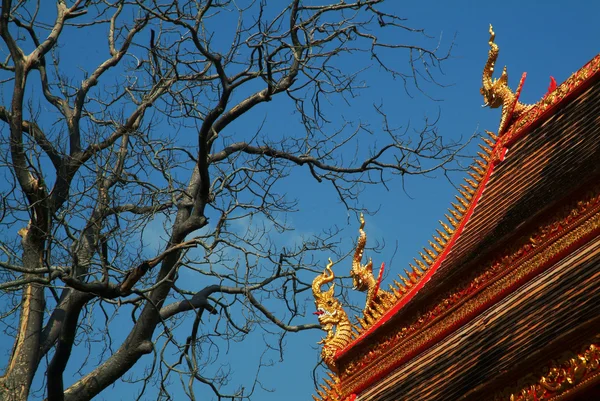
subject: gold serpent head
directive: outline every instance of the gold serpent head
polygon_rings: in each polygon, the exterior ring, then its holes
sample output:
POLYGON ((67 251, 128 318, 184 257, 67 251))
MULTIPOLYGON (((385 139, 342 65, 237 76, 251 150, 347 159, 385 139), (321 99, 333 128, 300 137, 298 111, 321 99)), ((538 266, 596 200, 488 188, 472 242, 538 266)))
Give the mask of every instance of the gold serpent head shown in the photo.
POLYGON ((313 280, 312 287, 313 295, 315 299, 316 312, 315 313, 318 317, 319 322, 326 331, 332 330, 333 326, 339 323, 341 318, 342 318, 340 312, 342 309, 341 303, 334 297, 335 284, 332 283, 331 287, 326 291, 321 290, 322 286, 333 281, 335 277, 331 268, 333 262, 329 258, 329 262, 322 274, 318 276, 313 280))
POLYGON ((333 281, 335 277, 331 268, 333 263, 329 258, 329 262, 323 273, 318 276, 313 280, 312 289, 315 300, 316 314, 323 330, 327 332, 326 337, 322 339, 319 343, 324 345, 321 351, 321 357, 328 367, 334 372, 337 368, 335 358, 336 352, 344 348, 352 339, 352 327, 349 321, 348 317, 341 304, 334 296, 334 286, 333 281), (321 287, 327 283, 332 283, 328 290, 322 292, 321 287))

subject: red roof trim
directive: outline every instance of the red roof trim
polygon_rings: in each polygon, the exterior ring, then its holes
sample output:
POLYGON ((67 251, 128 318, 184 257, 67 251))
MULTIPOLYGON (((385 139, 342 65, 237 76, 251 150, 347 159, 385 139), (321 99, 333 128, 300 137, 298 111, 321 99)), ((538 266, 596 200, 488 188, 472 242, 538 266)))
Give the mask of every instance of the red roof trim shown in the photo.
MULTIPOLYGON (((447 245, 434 263, 418 283, 414 285, 402 299, 382 316, 376 323, 343 349, 336 353, 335 359, 341 358, 352 349, 362 342, 379 328, 385 324, 409 302, 424 286, 433 276, 450 252, 469 221, 483 193, 496 165, 504 161, 508 148, 527 133, 538 126, 553 114, 563 104, 586 89, 600 77, 600 53, 557 88, 554 92, 549 93, 529 111, 508 127, 505 134, 501 136, 495 145, 492 154, 499 156, 491 158, 486 172, 468 208, 447 245), (548 98, 556 95, 566 84, 567 88, 563 96, 554 98, 548 98), (550 100, 548 104, 543 102, 550 100)), ((521 89, 525 77, 523 73, 519 87, 521 89)), ((521 93, 519 89, 517 96, 521 93)))
POLYGON ((409 290, 407 294, 392 308, 381 317, 376 323, 346 347, 338 352, 335 357, 338 359, 362 341, 381 326, 388 322, 395 314, 411 300, 414 296, 430 279, 437 270, 448 254, 451 250, 454 244, 461 234, 474 211, 490 177, 497 163, 490 162, 486 173, 479 186, 473 198, 471 203, 459 225, 441 255, 437 258, 435 263, 431 266, 421 280, 409 290))

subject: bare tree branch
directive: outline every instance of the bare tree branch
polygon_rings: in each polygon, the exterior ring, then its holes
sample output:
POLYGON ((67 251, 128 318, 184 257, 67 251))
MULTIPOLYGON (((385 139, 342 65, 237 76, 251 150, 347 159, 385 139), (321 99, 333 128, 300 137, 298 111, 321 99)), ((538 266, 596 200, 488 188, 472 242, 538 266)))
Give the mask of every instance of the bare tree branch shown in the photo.
POLYGON ((384 0, 306 3, 296 0, 283 2, 183 1, 168 2, 127 0, 21 1, 1 0, 0 45, 0 167, 6 182, 0 184, 0 297, 4 297, 0 314, 6 336, 15 340, 0 382, 0 400, 6 392, 12 399, 91 400, 119 381, 130 383, 142 398, 170 399, 178 381, 189 398, 244 400, 260 397, 261 371, 272 357, 283 359, 286 334, 320 328, 309 317, 311 280, 331 253, 343 261, 350 253, 342 244, 338 227, 319 226, 309 234, 294 232, 294 218, 305 196, 293 180, 306 177, 330 185, 330 191, 350 212, 364 208, 359 198, 365 188, 413 175, 452 169, 461 144, 444 142, 435 129, 435 121, 426 121, 420 129, 397 128, 382 104, 369 111, 382 124, 362 121, 349 112, 373 66, 408 90, 425 90, 427 84, 436 84, 436 70, 448 56, 434 37, 431 46, 420 46, 429 38, 399 16, 386 12, 384 0), (226 349, 255 337, 264 340, 265 351, 255 362, 255 375, 248 383, 235 377, 227 367, 226 349), (35 376, 46 378, 43 386, 33 385, 35 376), (290 117, 276 127, 283 109, 290 117), (143 372, 146 354, 154 355, 143 372), (404 54, 406 65, 396 62, 404 54))

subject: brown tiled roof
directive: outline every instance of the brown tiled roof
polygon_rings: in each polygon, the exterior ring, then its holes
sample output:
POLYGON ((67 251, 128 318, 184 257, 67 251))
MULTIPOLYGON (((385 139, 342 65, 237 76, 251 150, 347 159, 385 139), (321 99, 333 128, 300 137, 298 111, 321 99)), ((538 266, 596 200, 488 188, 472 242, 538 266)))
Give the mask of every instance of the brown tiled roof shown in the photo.
MULTIPOLYGON (((349 352, 357 345, 366 341, 381 326, 399 317, 403 318, 423 307, 422 303, 433 303, 455 284, 455 280, 467 274, 476 275, 477 271, 469 266, 484 255, 489 255, 518 230, 528 223, 535 222, 535 218, 561 199, 566 197, 587 180, 593 180, 600 171, 598 164, 600 112, 600 54, 556 89, 554 93, 546 97, 529 112, 513 123, 496 144, 494 153, 506 150, 505 159, 498 164, 488 165, 485 171, 476 166, 480 180, 485 176, 471 199, 464 217, 455 228, 447 244, 433 264, 421 252, 424 261, 430 264, 429 270, 414 285, 404 280, 409 286, 395 306, 359 335, 357 339, 341 352, 340 356, 349 352)), ((416 260, 422 268, 427 264, 416 260)), ((452 226, 449 221, 444 227, 452 226)))
POLYGON ((362 401, 416 401, 491 400, 498 391, 546 365, 550 355, 559 356, 565 349, 578 348, 577 344, 596 333, 600 324, 600 239, 576 252, 552 269, 537 277, 454 333, 362 392, 358 398, 362 401))
MULTIPOLYGON (((379 343, 419 319, 422 314, 439 306, 442 300, 461 286, 482 274, 491 261, 498 259, 515 240, 533 231, 571 199, 580 199, 587 188, 600 182, 600 55, 594 59, 593 73, 576 74, 558 88, 559 102, 547 97, 526 115, 512 124, 496 144, 495 150, 507 150, 502 161, 493 160, 483 175, 487 175, 476 190, 461 222, 455 226, 455 232, 418 284, 413 284, 395 306, 359 335, 357 339, 337 356, 342 368, 362 358, 374 359, 346 378, 353 381, 376 364, 379 356, 367 355, 379 343)), ((501 320, 484 335, 482 330, 469 331, 482 320, 482 315, 448 333, 449 337, 440 342, 432 341, 422 348, 422 354, 396 363, 397 372, 387 376, 381 374, 367 383, 381 389, 364 391, 364 384, 354 386, 361 394, 361 400, 390 400, 394 399, 435 400, 454 399, 472 389, 493 386, 491 376, 507 363, 514 364, 519 353, 543 349, 551 337, 567 331, 556 311, 566 309, 569 302, 585 303, 584 297, 599 297, 598 272, 595 283, 586 284, 592 293, 586 295, 579 290, 569 293, 569 298, 560 297, 569 287, 545 283, 533 294, 518 298, 513 295, 497 302, 509 311, 506 320, 501 320), (527 319, 536 320, 547 333, 539 336, 513 331, 528 326, 527 319), (458 342, 449 348, 448 338, 458 342), (382 396, 374 396, 383 388, 387 388, 382 396), (512 358, 505 359, 502 354, 511 352, 512 358), (537 308, 545 312, 538 315, 537 308), (555 305, 547 310, 545 305, 555 305)), ((562 319, 566 322, 587 310, 578 308, 577 312, 562 319)), ((590 308, 599 316, 600 303, 599 299, 590 308)), ((590 272, 600 269, 600 257, 596 257, 597 262, 590 272)), ((570 267, 565 267, 565 272, 576 272, 570 267)))
POLYGON ((539 127, 529 132, 508 149, 505 160, 496 167, 475 210, 448 255, 422 291, 416 294, 411 303, 418 304, 430 298, 434 294, 443 294, 462 276, 476 272, 477 268, 474 264, 483 257, 490 256, 520 230, 524 229, 529 224, 535 224, 536 218, 586 184, 598 179, 600 172, 600 81, 593 85, 566 104, 539 127))

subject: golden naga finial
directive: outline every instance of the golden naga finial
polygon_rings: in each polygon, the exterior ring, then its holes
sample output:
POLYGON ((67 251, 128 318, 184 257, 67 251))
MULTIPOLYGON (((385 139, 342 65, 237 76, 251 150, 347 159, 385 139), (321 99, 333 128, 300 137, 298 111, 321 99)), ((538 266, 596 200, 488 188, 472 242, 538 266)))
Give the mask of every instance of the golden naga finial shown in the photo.
POLYGON ((493 75, 495 65, 499 52, 499 48, 495 42, 495 35, 491 23, 489 30, 490 36, 489 43, 490 49, 488 55, 488 59, 483 70, 482 85, 480 91, 484 98, 484 107, 496 108, 502 106, 502 116, 500 126, 498 133, 502 134, 511 120, 518 117, 532 107, 518 102, 518 96, 523 80, 522 80, 516 95, 508 86, 508 79, 506 66, 504 67, 500 78, 494 80, 493 75))
MULTIPOLYGON (((374 303, 388 298, 388 293, 379 288, 379 280, 374 277, 373 272, 373 264, 371 258, 364 266, 361 262, 363 257, 364 249, 366 245, 367 237, 364 230, 365 222, 363 214, 361 212, 360 219, 359 236, 353 260, 350 274, 353 280, 353 289, 363 292, 367 292, 367 297, 364 311, 365 315, 369 313, 374 303)), ((379 278, 384 270, 380 270, 379 278)))
POLYGON ((340 302, 334 297, 334 281, 335 276, 332 270, 333 262, 329 258, 329 262, 324 271, 312 281, 312 289, 315 300, 316 312, 315 312, 322 327, 328 334, 318 343, 323 344, 321 355, 323 360, 332 371, 336 371, 335 361, 334 357, 337 352, 345 347, 352 340, 352 327, 346 313, 343 309, 340 302), (327 283, 332 283, 328 290, 322 291, 321 287, 327 283))
POLYGON ((361 264, 363 256, 365 245, 366 247, 367 237, 364 230, 365 222, 364 216, 361 212, 360 219, 359 236, 352 263, 352 266, 350 274, 353 279, 353 289, 363 292, 367 290, 372 283, 370 279, 374 279, 372 272, 372 266, 373 264, 370 258, 366 265, 361 264))

